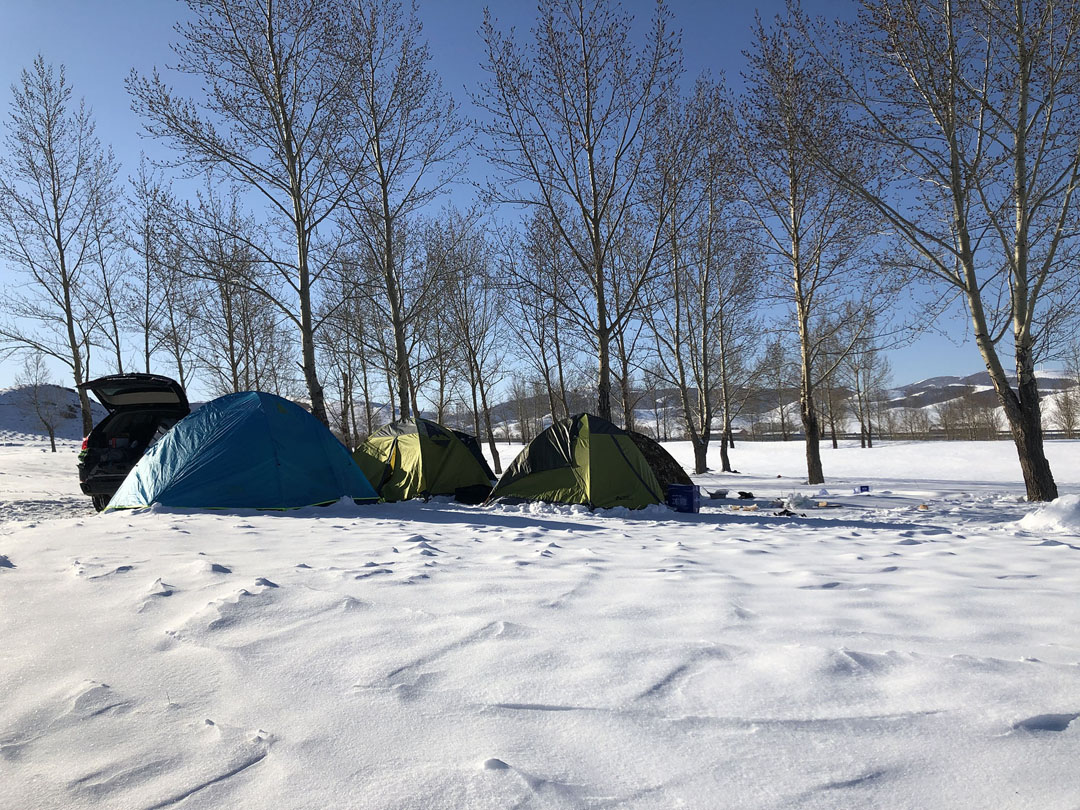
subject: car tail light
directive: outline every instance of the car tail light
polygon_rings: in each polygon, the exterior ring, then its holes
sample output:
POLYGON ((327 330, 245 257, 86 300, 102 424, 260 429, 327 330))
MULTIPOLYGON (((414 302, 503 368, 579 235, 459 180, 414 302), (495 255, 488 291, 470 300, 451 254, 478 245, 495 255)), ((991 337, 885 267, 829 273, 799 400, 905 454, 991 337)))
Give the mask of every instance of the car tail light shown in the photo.
POLYGON ((90 437, 86 436, 88 437, 84 437, 83 442, 82 440, 81 450, 87 450, 88 448, 88 438, 90 437))

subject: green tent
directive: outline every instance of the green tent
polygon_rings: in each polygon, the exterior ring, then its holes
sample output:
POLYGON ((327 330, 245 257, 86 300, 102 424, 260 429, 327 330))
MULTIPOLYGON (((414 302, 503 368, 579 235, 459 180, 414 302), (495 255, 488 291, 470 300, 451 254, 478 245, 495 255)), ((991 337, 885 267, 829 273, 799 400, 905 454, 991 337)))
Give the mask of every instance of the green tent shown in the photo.
POLYGON ((467 446, 453 431, 429 420, 418 418, 392 422, 369 436, 353 453, 353 458, 379 495, 387 502, 439 495, 462 495, 482 489, 480 500, 490 490, 491 478, 467 446))
POLYGON ((580 414, 557 422, 539 434, 517 457, 492 491, 490 499, 559 502, 606 508, 617 506, 639 508, 663 502, 663 493, 655 475, 641 452, 626 432, 600 417, 588 414, 580 414))

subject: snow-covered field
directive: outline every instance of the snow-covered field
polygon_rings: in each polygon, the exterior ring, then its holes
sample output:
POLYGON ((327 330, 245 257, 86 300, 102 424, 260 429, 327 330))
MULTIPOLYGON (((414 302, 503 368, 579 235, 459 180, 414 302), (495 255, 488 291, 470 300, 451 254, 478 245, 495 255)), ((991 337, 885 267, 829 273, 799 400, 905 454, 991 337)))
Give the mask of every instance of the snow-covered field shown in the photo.
MULTIPOLYGON (((756 500, 712 502, 699 514, 599 512, 545 506, 473 508, 438 502, 259 513, 186 514, 163 510, 95 516, 77 489, 74 444, 53 456, 29 441, 0 450, 0 808, 501 808, 1078 808, 1080 797, 1080 443, 1052 442, 1050 455, 1066 498, 1041 511, 1022 502, 1016 458, 1009 444, 888 444, 870 451, 825 449, 826 493, 801 484, 801 444, 739 445, 732 459, 743 475, 704 475, 706 489, 752 490, 756 500), (778 499, 806 517, 774 517, 778 499)), ((672 447, 688 463, 688 446, 672 447)))

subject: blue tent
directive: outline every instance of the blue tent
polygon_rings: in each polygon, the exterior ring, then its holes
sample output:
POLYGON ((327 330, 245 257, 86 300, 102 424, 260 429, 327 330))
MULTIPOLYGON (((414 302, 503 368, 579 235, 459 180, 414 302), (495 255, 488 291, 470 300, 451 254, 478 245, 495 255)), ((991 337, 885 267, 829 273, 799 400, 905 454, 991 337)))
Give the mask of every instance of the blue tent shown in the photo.
POLYGON ((274 395, 260 392, 245 392, 228 395, 209 402, 176 424, 133 468, 107 506, 108 510, 144 507, 154 503, 175 507, 283 509, 335 501, 344 496, 360 500, 377 500, 377 495, 346 449, 327 428, 300 406, 274 395))

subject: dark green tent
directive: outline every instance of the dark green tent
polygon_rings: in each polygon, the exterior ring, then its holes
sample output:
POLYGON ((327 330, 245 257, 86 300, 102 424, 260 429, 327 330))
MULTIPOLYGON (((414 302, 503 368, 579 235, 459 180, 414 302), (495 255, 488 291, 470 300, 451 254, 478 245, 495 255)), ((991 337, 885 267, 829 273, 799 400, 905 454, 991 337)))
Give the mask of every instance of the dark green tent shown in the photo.
POLYGON ((661 491, 666 494, 670 485, 692 485, 693 482, 685 470, 663 447, 660 443, 643 433, 632 431, 626 431, 628 435, 642 453, 657 479, 661 487, 661 491))
POLYGON ((458 437, 469 450, 481 466, 490 481, 494 481, 497 477, 488 464, 483 454, 479 443, 477 437, 464 431, 452 430, 453 434, 458 437))
POLYGON ((663 493, 656 477, 645 458, 626 432, 606 420, 590 414, 580 414, 557 422, 539 434, 516 458, 493 490, 490 499, 559 502, 606 508, 620 506, 639 508, 664 502, 663 493))
POLYGON ((374 433, 353 451, 353 458, 383 500, 394 501, 439 495, 458 495, 483 489, 480 499, 490 490, 492 478, 454 431, 423 418, 400 420, 389 424, 374 433))

